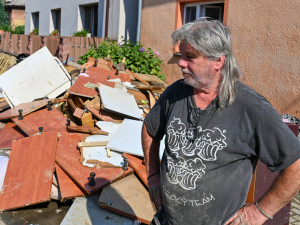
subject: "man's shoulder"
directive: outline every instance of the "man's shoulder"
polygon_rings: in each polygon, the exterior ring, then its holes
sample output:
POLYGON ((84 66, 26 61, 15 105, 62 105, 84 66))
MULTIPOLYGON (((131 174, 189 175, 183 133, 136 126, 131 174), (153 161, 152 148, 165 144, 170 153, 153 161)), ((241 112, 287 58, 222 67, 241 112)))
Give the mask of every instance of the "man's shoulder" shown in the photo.
POLYGON ((262 106, 268 106, 272 104, 266 99, 266 98, 256 91, 247 85, 241 82, 238 82, 237 85, 237 95, 238 99, 242 101, 245 104, 250 104, 250 105, 254 104, 258 104, 262 106))

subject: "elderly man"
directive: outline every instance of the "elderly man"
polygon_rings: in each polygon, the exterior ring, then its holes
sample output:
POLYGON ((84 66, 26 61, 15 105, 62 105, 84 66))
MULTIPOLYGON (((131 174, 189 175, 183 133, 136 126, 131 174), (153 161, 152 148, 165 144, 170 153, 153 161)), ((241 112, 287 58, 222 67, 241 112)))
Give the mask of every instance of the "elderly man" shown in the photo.
POLYGON ((292 199, 299 190, 300 168, 300 144, 297 138, 282 121, 278 113, 265 98, 244 84, 239 81, 240 73, 232 52, 230 32, 228 28, 219 21, 201 20, 186 24, 174 32, 172 36, 174 43, 178 43, 181 55, 178 65, 181 69, 184 79, 177 81, 167 88, 145 119, 142 132, 142 141, 146 164, 150 197, 154 202, 161 213, 165 224, 189 225, 194 224, 200 225, 239 224, 259 225, 272 218, 273 215, 292 199), (245 204, 250 183, 258 159, 265 163, 271 171, 281 171, 272 187, 258 203, 245 204), (161 163, 159 157, 159 144, 165 134, 165 148, 161 163))

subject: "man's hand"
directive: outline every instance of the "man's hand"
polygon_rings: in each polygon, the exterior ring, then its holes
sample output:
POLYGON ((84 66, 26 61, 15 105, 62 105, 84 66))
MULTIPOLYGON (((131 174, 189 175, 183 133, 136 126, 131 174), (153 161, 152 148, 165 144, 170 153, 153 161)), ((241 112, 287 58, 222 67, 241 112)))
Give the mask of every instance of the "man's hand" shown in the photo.
POLYGON ((148 187, 151 200, 153 201, 157 209, 157 210, 161 208, 162 204, 161 192, 160 185, 160 175, 159 173, 149 178, 148 183, 148 187))
POLYGON ((262 225, 268 218, 266 217, 259 211, 254 203, 249 203, 251 204, 248 204, 242 208, 232 217, 227 221, 225 225, 262 225))

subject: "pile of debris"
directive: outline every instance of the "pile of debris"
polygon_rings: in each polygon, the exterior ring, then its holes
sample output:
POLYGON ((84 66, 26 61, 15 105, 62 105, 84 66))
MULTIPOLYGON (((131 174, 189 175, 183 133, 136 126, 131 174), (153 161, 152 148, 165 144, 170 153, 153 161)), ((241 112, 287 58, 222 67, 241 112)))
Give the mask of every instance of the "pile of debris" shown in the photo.
MULTIPOLYGON (((51 55, 47 47, 43 48, 6 71, 0 77, 0 121, 3 128, 0 131, 0 212, 38 204, 54 200, 63 202, 68 199, 75 199, 70 211, 75 203, 82 204, 89 195, 99 194, 98 204, 106 213, 113 212, 148 225, 156 212, 150 200, 147 189, 146 169, 143 163, 143 153, 141 145, 141 131, 143 119, 153 106, 167 85, 157 77, 151 75, 135 74, 126 68, 123 62, 115 66, 110 59, 96 59, 90 58, 88 62, 82 66, 70 62, 64 65, 51 55)), ((70 219, 66 216, 62 224, 70 224, 70 219)))

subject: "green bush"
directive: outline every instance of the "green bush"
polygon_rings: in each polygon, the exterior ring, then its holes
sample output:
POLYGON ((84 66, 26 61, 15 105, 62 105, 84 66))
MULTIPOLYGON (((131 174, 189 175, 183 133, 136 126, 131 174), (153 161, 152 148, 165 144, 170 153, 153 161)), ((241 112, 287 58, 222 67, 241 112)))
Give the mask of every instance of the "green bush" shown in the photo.
POLYGON ((23 26, 16 26, 14 30, 11 30, 11 33, 14 34, 24 34, 25 28, 24 24, 23 26))
POLYGON ((80 37, 87 37, 87 34, 90 32, 84 29, 80 31, 74 33, 73 36, 80 37))
POLYGON ((0 26, 7 25, 8 27, 10 23, 8 15, 6 11, 5 10, 4 1, 2 0, 0 0, 0 26))
POLYGON ((79 64, 83 64, 87 62, 89 57, 98 58, 104 58, 109 56, 115 64, 122 62, 123 58, 126 57, 125 64, 126 68, 135 73, 149 74, 158 76, 161 80, 165 81, 165 77, 162 71, 161 67, 162 61, 158 58, 159 53, 154 51, 150 48, 147 49, 143 48, 142 44, 138 42, 136 43, 132 43, 123 40, 120 44, 114 41, 104 41, 96 48, 92 45, 88 53, 80 57, 78 61, 79 64))
POLYGON ((0 25, 0 30, 11 32, 12 30, 11 26, 7 24, 2 24, 4 25, 0 25))
POLYGON ((34 35, 38 35, 39 33, 39 29, 38 28, 34 28, 32 32, 30 34, 34 35))

